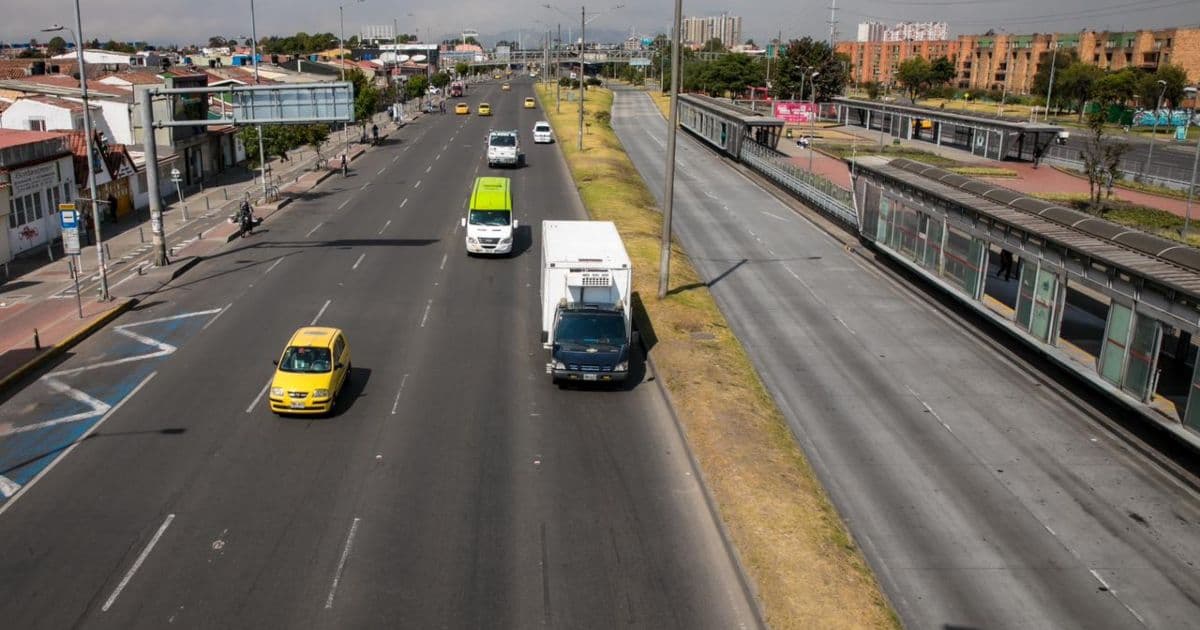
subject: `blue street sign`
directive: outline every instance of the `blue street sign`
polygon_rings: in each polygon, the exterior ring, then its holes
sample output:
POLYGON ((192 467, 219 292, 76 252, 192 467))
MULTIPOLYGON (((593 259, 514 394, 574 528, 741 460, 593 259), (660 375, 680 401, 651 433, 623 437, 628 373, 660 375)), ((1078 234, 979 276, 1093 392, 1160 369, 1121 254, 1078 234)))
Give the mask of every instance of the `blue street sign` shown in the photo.
POLYGON ((59 212, 61 227, 65 229, 73 229, 78 227, 78 214, 74 209, 74 204, 60 204, 60 212, 59 212), (62 208, 62 206, 66 206, 69 205, 69 209, 62 208))

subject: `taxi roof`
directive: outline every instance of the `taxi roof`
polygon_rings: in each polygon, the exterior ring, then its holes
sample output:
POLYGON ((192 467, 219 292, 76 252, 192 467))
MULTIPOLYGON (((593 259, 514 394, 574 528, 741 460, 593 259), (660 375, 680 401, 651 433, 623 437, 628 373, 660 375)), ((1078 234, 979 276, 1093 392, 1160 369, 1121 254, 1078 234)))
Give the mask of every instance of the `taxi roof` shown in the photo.
POLYGON ((474 187, 470 202, 470 210, 502 210, 511 212, 512 206, 510 183, 510 179, 506 177, 476 177, 474 187))
POLYGON ((298 329, 293 335, 289 341, 288 346, 331 347, 334 338, 340 331, 340 329, 329 327, 322 327, 311 326, 298 329))

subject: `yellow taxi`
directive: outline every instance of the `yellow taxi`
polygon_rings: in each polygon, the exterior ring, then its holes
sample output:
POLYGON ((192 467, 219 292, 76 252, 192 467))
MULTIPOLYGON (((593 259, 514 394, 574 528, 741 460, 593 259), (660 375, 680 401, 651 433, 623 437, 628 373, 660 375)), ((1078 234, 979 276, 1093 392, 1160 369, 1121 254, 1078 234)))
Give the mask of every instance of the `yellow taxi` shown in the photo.
POLYGON ((511 88, 510 84, 506 82, 502 84, 501 89, 503 91, 509 91, 512 89, 511 88))
POLYGON ((524 100, 524 108, 529 109, 535 109, 536 105, 535 99, 531 97, 526 97, 524 100))
POLYGON ((349 345, 342 330, 334 327, 302 327, 293 334, 279 359, 275 361, 276 370, 270 386, 269 401, 271 410, 277 414, 316 414, 327 413, 333 410, 338 395, 348 381, 351 370, 351 355, 349 345))
POLYGON ((481 116, 491 116, 491 109, 489 103, 479 103, 477 110, 477 114, 481 116))
POLYGON ((459 102, 455 107, 455 115, 466 115, 470 113, 470 109, 467 103, 459 102))
POLYGON ((493 79, 498 80, 502 77, 501 76, 498 72, 493 75, 493 79))

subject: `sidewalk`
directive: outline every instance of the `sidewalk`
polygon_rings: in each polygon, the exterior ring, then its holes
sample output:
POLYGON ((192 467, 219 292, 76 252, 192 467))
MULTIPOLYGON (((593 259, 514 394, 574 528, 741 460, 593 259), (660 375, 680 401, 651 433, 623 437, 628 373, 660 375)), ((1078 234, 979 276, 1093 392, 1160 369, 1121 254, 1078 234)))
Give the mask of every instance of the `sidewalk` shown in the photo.
MULTIPOLYGON (((269 176, 279 188, 279 198, 264 204, 252 191, 261 191, 262 182, 240 167, 216 179, 218 184, 185 196, 183 205, 164 201, 163 224, 171 265, 160 269, 152 267, 151 234, 147 208, 117 222, 102 224, 111 301, 97 302, 99 278, 95 245, 81 248, 78 303, 69 258, 63 257, 61 241, 52 244, 53 262, 44 248, 7 264, 8 277, 0 287, 0 397, 15 383, 116 317, 214 251, 236 237, 238 227, 227 220, 248 191, 258 202, 254 213, 265 220, 337 172, 335 157, 345 150, 351 161, 365 152, 370 145, 358 145, 358 131, 351 127, 343 141, 341 131, 334 131, 320 153, 330 161, 326 169, 314 170, 315 153, 310 149, 290 153, 288 162, 268 161, 269 176)), ((383 114, 375 117, 383 143, 400 128, 383 114)), ((405 123, 418 119, 422 114, 406 110, 405 123)))

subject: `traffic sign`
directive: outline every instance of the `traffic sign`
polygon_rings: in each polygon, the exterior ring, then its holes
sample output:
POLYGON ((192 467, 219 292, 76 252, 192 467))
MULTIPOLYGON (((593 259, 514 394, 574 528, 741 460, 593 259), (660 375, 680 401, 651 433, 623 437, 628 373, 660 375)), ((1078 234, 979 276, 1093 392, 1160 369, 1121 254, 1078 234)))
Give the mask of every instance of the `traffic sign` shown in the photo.
POLYGON ((59 204, 58 208, 59 210, 60 222, 62 229, 77 228, 79 219, 78 214, 75 208, 75 204, 59 204))
POLYGON ((651 65, 651 60, 647 58, 631 58, 629 62, 629 66, 640 67, 645 67, 651 65))

